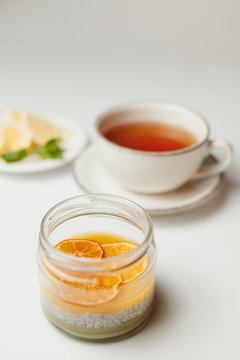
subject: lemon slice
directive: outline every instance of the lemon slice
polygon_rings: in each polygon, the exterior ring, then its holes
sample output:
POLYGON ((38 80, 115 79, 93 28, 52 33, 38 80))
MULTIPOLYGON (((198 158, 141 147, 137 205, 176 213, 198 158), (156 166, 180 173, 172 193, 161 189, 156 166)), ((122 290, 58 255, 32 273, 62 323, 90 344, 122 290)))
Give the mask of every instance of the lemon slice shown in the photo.
POLYGON ((4 127, 1 123, 0 126, 0 155, 3 153, 4 149, 4 145, 5 141, 4 136, 4 127))
POLYGON ((5 124, 12 124, 17 126, 21 126, 25 131, 31 132, 32 136, 33 143, 39 146, 42 146, 48 141, 55 138, 61 138, 62 141, 66 141, 70 136, 70 132, 62 128, 57 126, 45 118, 29 113, 25 111, 18 111, 10 109, 6 111, 5 116, 5 124))
POLYGON ((27 114, 27 121, 29 130, 32 132, 33 136, 33 140, 35 144, 41 146, 51 139, 58 138, 62 138, 60 139, 65 140, 67 136, 67 131, 64 129, 55 125, 49 121, 44 118, 40 117, 31 114, 27 114))
POLYGON ((3 131, 4 139, 4 143, 2 147, 2 152, 6 153, 11 152, 17 151, 23 149, 29 149, 32 143, 32 136, 30 132, 28 130, 21 126, 13 123, 9 123, 4 127, 3 131))
POLYGON ((27 116, 27 112, 25 111, 7 110, 5 113, 5 123, 7 124, 11 124, 23 127, 27 130, 30 130, 28 129, 27 116))

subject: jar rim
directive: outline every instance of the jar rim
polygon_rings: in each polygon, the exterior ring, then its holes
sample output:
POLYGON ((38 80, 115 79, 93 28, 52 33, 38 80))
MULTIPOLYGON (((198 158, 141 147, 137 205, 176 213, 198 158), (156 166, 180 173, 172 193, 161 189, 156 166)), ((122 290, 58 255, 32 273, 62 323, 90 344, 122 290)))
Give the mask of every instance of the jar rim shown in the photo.
MULTIPOLYGON (((107 194, 84 194, 68 198, 56 204, 50 208, 43 218, 40 227, 40 244, 55 263, 61 266, 61 267, 79 271, 80 270, 89 272, 96 271, 107 270, 104 266, 114 262, 116 270, 130 265, 139 259, 147 250, 152 238, 152 224, 149 214, 141 206, 131 200, 120 196, 107 194), (79 200, 79 205, 81 205, 81 199, 90 201, 97 200, 100 202, 108 201, 113 203, 117 206, 122 204, 129 209, 134 209, 140 211, 142 216, 145 218, 147 224, 143 242, 134 249, 127 253, 109 258, 90 258, 78 257, 63 252, 56 248, 49 242, 46 225, 49 219, 53 214, 59 210, 68 208, 63 206, 69 204, 72 202, 79 200), (69 261, 73 262, 69 267, 69 261), (124 260, 127 264, 123 266, 124 260), (118 264, 122 264, 119 267, 118 264)), ((103 214, 103 212, 95 210, 93 214, 103 214)), ((65 220, 66 222, 69 218, 65 220)))

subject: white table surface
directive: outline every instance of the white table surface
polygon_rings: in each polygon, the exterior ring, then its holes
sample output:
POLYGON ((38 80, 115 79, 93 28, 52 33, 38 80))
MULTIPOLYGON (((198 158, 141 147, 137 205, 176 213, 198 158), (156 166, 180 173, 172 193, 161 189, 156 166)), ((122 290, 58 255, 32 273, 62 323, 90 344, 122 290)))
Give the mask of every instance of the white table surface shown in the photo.
POLYGON ((31 175, 0 175, 0 243, 1 308, 0 327, 0 360, 15 359, 55 359, 142 360, 148 359, 181 360, 240 360, 240 285, 239 281, 240 265, 240 220, 239 216, 240 184, 239 152, 240 148, 240 25, 239 21, 240 3, 235 0, 189 1, 126 0, 116 1, 71 0, 13 1, 1 0, 0 5, 0 103, 1 113, 9 106, 59 114, 80 123, 88 132, 97 114, 111 106, 132 100, 155 99, 174 101, 188 105, 200 111, 210 120, 213 138, 222 137, 231 141, 235 152, 234 162, 227 174, 223 190, 215 200, 199 209, 182 215, 153 218, 158 251, 157 272, 157 294, 158 304, 148 325, 137 335, 124 341, 104 344, 81 342, 65 336, 48 323, 40 310, 36 260, 35 255, 40 222, 45 212, 58 201, 81 193, 73 179, 70 166, 47 173, 31 175))

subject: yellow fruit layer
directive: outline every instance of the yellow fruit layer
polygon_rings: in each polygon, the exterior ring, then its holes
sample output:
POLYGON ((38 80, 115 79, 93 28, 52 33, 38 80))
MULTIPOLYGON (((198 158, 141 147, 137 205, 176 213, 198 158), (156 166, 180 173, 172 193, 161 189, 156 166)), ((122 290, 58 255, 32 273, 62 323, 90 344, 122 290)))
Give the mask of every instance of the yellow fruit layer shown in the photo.
MULTIPOLYGON (((144 257, 123 270, 93 273, 75 273, 69 270, 63 269, 52 264, 46 260, 44 265, 50 275, 41 274, 41 284, 43 292, 50 302, 67 311, 80 314, 85 312, 104 313, 118 312, 130 306, 135 306, 147 296, 151 290, 154 284, 154 277, 153 270, 147 272, 149 264, 149 259, 148 255, 144 255, 144 257)), ((69 239, 63 240, 55 246, 62 251, 71 254, 76 253, 82 257, 86 248, 88 256, 112 257, 126 253, 136 248, 138 244, 115 234, 97 233, 91 233, 87 234, 74 236, 69 239), (99 250, 96 245, 101 246, 104 251, 102 255, 98 254, 99 250)))
POLYGON ((127 289, 128 285, 127 284, 125 289, 122 287, 119 292, 115 299, 106 303, 93 306, 85 306, 77 305, 69 303, 64 300, 60 298, 58 293, 52 291, 53 288, 49 289, 42 281, 41 285, 41 289, 43 296, 47 298, 49 302, 60 308, 64 310, 75 314, 92 313, 105 314, 117 312, 121 311, 131 306, 135 306, 136 305, 146 298, 153 288, 154 284, 154 280, 153 275, 151 281, 147 281, 146 287, 141 289, 138 293, 136 290, 138 289, 127 289))

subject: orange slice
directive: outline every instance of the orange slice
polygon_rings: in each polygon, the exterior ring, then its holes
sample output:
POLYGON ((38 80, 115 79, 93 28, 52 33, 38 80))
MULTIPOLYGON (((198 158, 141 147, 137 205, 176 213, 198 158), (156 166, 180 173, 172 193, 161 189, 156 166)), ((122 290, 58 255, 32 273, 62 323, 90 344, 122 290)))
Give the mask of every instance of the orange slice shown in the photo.
POLYGON ((104 257, 112 257, 121 255, 129 252, 137 247, 137 245, 126 242, 119 242, 115 243, 111 243, 103 244, 101 245, 104 251, 104 257))
POLYGON ((104 252, 101 246, 98 242, 92 240, 84 239, 66 239, 57 244, 55 247, 59 250, 65 253, 75 256, 79 257, 92 258, 102 258, 104 253, 104 252))
POLYGON ((59 292, 60 290, 60 296, 67 302, 73 304, 84 306, 95 306, 106 303, 112 300, 117 296, 118 292, 118 284, 111 287, 106 287, 102 285, 92 286, 87 286, 86 284, 83 286, 73 286, 69 284, 64 283, 60 283, 59 292))
MULTIPOLYGON (((143 259, 119 272, 114 274, 110 272, 102 274, 101 272, 93 274, 81 272, 75 273, 63 271, 63 272, 54 265, 49 266, 50 264, 47 265, 48 270, 53 276, 59 280, 58 289, 59 296, 66 302, 82 306, 97 306, 108 302, 114 299, 119 293, 119 287, 132 281, 140 276, 144 273, 149 263, 148 256, 145 256, 143 259)), ((57 244, 56 248, 68 254, 81 257, 94 258, 105 258, 117 256, 127 253, 135 249, 137 245, 130 242, 121 242, 100 244, 96 241, 87 239, 66 239, 57 244)))
POLYGON ((129 283, 129 282, 134 280, 144 273, 148 265, 149 261, 147 256, 146 256, 136 264, 132 265, 122 272, 121 271, 122 284, 124 284, 129 283))
MULTIPOLYGON (((122 280, 121 284, 125 284, 137 278, 142 274, 143 274, 146 269, 148 265, 148 257, 143 257, 145 258, 137 262, 137 264, 132 265, 122 272, 121 271, 121 276, 122 280)), ((111 257, 121 255, 129 252, 137 247, 137 245, 131 243, 125 242, 118 242, 116 243, 111 243, 103 244, 101 245, 104 251, 104 257, 111 257)))
POLYGON ((52 264, 47 260, 45 260, 45 265, 50 274, 56 279, 58 280, 58 284, 56 290, 60 297, 65 301, 69 303, 78 305, 87 306, 96 306, 110 301, 116 297, 118 293, 118 286, 122 280, 120 274, 105 273, 104 276, 100 274, 96 274, 92 275, 86 273, 80 272, 74 273, 73 271, 62 269, 57 266, 52 264))
MULTIPOLYGON (((111 273, 102 275, 100 273, 93 275, 81 272, 76 273, 63 271, 54 265, 47 263, 46 266, 48 270, 53 276, 59 280, 58 290, 61 298, 69 303, 84 306, 96 306, 110 301, 116 297, 118 293, 118 286, 122 280, 119 274, 115 275, 111 273)), ((59 250, 74 256, 92 258, 102 258, 104 253, 103 249, 99 243, 95 241, 87 239, 66 239, 57 244, 55 247, 59 250)))
POLYGON ((92 277, 82 274, 82 276, 74 279, 74 281, 69 281, 64 279, 60 280, 59 289, 60 295, 65 301, 69 303, 76 304, 84 306, 95 306, 101 304, 106 303, 110 301, 116 297, 118 293, 118 286, 122 280, 120 275, 117 275, 92 277))

